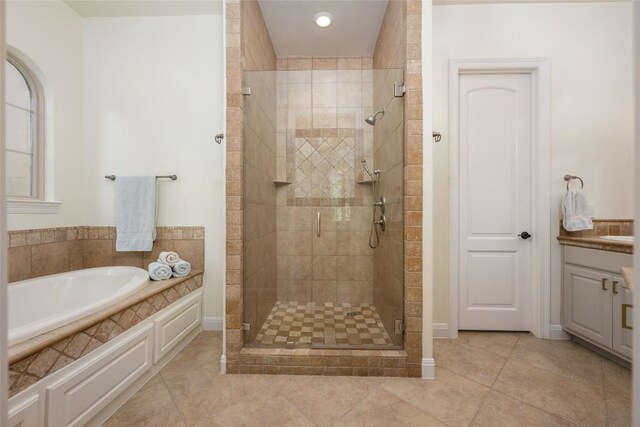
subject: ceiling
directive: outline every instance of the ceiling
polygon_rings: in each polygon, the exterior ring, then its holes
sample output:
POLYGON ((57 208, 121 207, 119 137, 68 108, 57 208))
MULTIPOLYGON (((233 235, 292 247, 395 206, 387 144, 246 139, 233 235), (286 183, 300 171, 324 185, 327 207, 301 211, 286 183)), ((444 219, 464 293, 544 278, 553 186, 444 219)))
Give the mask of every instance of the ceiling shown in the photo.
POLYGON ((344 1, 328 0, 323 1, 313 0, 258 0, 277 56, 371 56, 374 50, 381 24, 387 6, 388 0, 348 0, 344 1), (328 12, 334 16, 333 25, 323 29, 316 26, 313 17, 317 12, 328 12))
POLYGON ((110 17, 133 16, 164 16, 195 15, 222 14, 222 0, 120 0, 116 1, 112 0, 65 0, 65 3, 77 12, 80 16, 87 17, 110 17))

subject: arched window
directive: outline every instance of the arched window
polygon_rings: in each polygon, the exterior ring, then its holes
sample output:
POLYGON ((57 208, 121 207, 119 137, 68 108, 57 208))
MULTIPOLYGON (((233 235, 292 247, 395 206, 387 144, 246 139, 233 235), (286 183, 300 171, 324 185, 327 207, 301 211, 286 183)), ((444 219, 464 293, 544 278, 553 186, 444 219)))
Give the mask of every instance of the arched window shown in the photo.
POLYGON ((5 103, 6 141, 6 189, 8 197, 12 199, 23 199, 40 200, 44 199, 44 156, 43 111, 41 87, 25 64, 13 57, 8 57, 5 61, 5 103))

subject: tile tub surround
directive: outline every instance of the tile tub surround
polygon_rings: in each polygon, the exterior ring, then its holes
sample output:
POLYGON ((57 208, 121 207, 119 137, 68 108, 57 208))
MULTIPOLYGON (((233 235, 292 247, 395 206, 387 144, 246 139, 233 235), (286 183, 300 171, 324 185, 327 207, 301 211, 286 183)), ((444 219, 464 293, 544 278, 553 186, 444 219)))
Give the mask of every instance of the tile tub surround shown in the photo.
POLYGON ((614 252, 627 253, 632 254, 634 249, 634 244, 632 243, 601 239, 599 236, 630 236, 634 234, 634 229, 633 220, 621 219, 603 219, 601 220, 593 220, 594 228, 591 230, 586 230, 574 232, 569 232, 564 229, 560 222, 560 233, 557 238, 560 244, 614 252))
MULTIPOLYGON (((227 244, 225 320, 226 336, 225 344, 226 373, 238 373, 248 365, 241 358, 245 337, 242 328, 245 284, 243 275, 244 253, 244 215, 243 172, 245 140, 243 134, 245 100, 242 95, 243 75, 245 70, 273 70, 267 60, 268 38, 257 2, 253 0, 226 0, 227 62, 227 138, 226 142, 227 156, 226 176, 227 198, 227 244)), ((385 61, 399 49, 403 51, 401 63, 393 67, 405 69, 405 81, 408 91, 403 101, 405 105, 404 189, 404 214, 407 218, 403 227, 405 248, 404 265, 404 311, 406 327, 404 338, 404 351, 398 357, 407 366, 403 368, 409 376, 421 377, 422 343, 422 226, 422 117, 421 24, 422 2, 415 0, 389 2, 377 47, 379 68, 391 68, 385 61)), ((256 371, 273 363, 273 356, 282 349, 266 349, 264 354, 254 356, 251 364, 256 371)), ((305 366, 308 355, 293 355, 291 361, 297 366, 305 366)), ((380 361, 362 356, 372 368, 380 361)), ((381 370, 373 369, 359 374, 379 374, 381 370)), ((353 370, 344 369, 343 375, 355 374, 353 370)), ((376 53, 374 52, 374 69, 376 62, 376 53)))
POLYGON ((55 372, 94 350, 103 344, 113 339, 152 315, 192 292, 202 287, 202 271, 196 271, 185 278, 170 279, 163 281, 150 281, 134 294, 122 301, 116 303, 110 307, 47 333, 9 347, 9 396, 13 396, 45 377, 55 372))
POLYGON ((204 269, 204 227, 158 227, 156 240, 151 252, 115 252, 116 227, 84 227, 71 227, 14 231, 9 232, 10 246, 8 250, 9 283, 43 276, 87 268, 116 265, 121 266, 132 266, 146 269, 149 263, 155 261, 161 251, 176 251, 184 259, 190 262, 194 270, 204 269))

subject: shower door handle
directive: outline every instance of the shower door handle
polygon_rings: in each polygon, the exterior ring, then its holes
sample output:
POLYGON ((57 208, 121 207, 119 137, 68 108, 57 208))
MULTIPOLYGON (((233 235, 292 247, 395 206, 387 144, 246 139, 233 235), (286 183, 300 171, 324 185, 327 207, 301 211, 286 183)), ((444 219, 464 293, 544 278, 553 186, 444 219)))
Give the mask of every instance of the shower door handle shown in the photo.
POLYGON ((317 214, 317 237, 320 237, 321 235, 321 214, 319 211, 317 214))

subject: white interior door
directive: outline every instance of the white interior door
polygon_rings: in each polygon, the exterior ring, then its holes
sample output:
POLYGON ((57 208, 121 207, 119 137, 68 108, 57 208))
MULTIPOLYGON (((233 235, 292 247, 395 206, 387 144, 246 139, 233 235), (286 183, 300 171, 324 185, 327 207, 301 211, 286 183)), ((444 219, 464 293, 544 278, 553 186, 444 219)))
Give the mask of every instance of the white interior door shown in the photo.
POLYGON ((532 237, 527 239, 518 236, 525 232, 532 233, 531 171, 532 87, 531 75, 526 73, 489 73, 485 74, 463 74, 459 76, 458 122, 459 145, 459 330, 502 330, 531 331, 531 271, 532 237))

